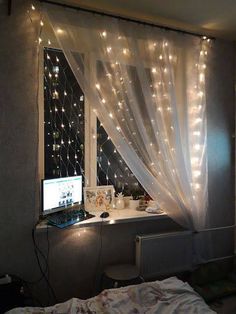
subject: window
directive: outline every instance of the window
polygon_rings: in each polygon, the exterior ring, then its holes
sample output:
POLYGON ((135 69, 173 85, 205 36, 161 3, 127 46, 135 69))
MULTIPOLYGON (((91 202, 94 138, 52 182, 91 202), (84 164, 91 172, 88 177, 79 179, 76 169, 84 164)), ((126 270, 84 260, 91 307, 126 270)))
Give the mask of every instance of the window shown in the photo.
POLYGON ((78 175, 83 174, 84 164, 84 96, 62 52, 57 50, 45 49, 44 54, 44 97, 45 101, 44 112, 44 139, 45 147, 44 151, 45 165, 45 178, 51 178, 78 175))
POLYGON ((83 174, 85 183, 89 185, 89 180, 85 180, 89 176, 86 172, 86 169, 97 169, 89 174, 98 185, 114 185, 116 193, 122 192, 126 195, 138 194, 141 195, 145 193, 143 189, 116 149, 99 120, 95 121, 96 126, 95 133, 92 134, 91 128, 86 129, 86 125, 90 119, 91 111, 85 110, 87 105, 82 91, 62 51, 55 49, 44 48, 44 53, 44 178, 52 178, 77 175, 83 174), (96 156, 90 156, 95 153, 85 145, 93 137, 93 142, 98 148, 95 152, 96 156), (85 157, 87 151, 88 156, 85 157))

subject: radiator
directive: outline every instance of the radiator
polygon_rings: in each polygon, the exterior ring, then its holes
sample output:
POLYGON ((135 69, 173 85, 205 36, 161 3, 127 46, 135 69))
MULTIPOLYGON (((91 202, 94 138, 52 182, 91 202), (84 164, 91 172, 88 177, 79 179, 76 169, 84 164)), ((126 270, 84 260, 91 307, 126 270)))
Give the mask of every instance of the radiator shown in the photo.
POLYGON ((163 275, 171 275, 180 272, 186 271, 192 269, 193 255, 193 235, 191 231, 182 231, 178 232, 173 232, 156 234, 142 235, 136 235, 136 265, 140 271, 140 275, 147 279, 153 279, 163 275))

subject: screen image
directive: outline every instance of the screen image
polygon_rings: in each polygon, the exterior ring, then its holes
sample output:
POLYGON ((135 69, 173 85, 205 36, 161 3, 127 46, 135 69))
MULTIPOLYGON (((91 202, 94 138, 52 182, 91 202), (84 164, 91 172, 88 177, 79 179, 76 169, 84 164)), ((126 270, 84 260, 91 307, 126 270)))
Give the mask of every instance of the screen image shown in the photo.
POLYGON ((72 177, 59 178, 55 179, 43 180, 43 214, 47 214, 61 210, 68 206, 70 206, 75 203, 82 203, 82 176, 74 176, 72 177))

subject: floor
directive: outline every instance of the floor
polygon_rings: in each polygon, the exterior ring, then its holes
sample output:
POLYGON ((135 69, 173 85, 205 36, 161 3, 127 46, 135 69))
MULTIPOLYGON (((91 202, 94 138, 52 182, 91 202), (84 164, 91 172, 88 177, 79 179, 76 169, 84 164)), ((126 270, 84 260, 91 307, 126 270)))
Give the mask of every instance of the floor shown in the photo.
POLYGON ((210 305, 211 309, 215 311, 218 314, 236 314, 236 295, 232 296, 226 297, 218 301, 214 302, 211 304, 210 305))

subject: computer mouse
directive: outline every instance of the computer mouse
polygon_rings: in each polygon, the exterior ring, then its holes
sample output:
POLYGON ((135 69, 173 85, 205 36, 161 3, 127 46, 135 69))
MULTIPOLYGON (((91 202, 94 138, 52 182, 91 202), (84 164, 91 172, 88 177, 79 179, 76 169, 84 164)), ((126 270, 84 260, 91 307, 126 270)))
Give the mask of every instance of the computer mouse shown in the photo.
POLYGON ((100 218, 105 218, 109 217, 109 213, 107 212, 103 212, 100 216, 100 218))

